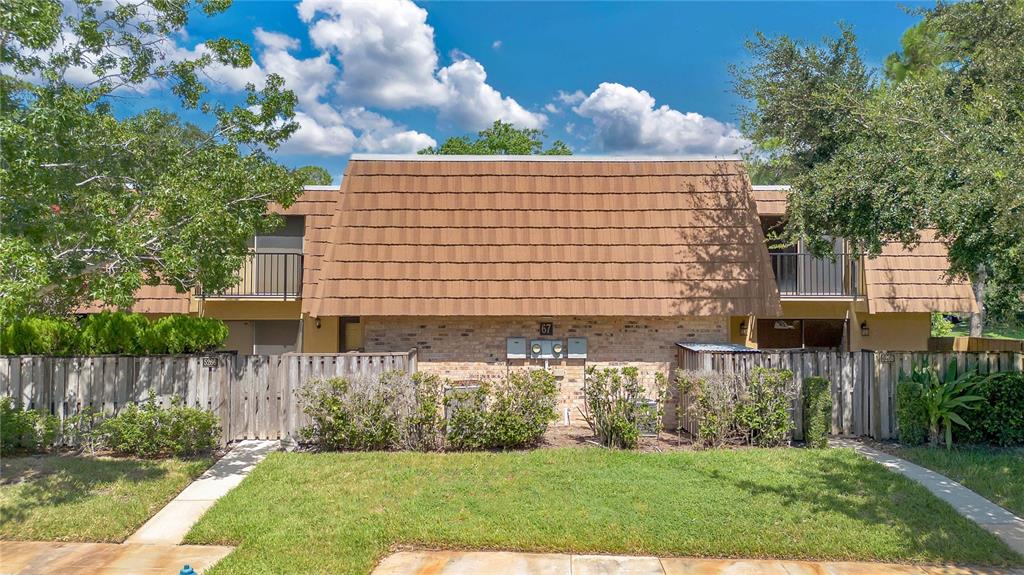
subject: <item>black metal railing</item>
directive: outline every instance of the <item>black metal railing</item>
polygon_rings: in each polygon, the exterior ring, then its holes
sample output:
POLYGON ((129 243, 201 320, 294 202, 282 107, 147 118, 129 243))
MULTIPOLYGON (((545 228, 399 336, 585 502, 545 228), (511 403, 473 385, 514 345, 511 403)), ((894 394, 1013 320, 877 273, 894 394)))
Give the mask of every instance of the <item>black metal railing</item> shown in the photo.
POLYGON ((203 288, 198 289, 200 297, 209 298, 274 298, 291 299, 301 297, 303 264, 303 255, 296 253, 253 253, 245 262, 240 273, 240 282, 219 293, 206 292, 203 288))
POLYGON ((834 258, 817 257, 809 253, 770 253, 771 264, 781 296, 834 297, 858 297, 859 283, 860 258, 854 254, 846 253, 837 253, 834 258))

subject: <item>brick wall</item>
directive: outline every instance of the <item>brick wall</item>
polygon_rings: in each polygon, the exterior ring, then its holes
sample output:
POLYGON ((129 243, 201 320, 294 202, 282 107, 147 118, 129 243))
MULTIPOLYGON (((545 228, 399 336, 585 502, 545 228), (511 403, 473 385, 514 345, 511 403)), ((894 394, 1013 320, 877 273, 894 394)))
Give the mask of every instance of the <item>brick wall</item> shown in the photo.
POLYGON ((365 351, 378 352, 417 348, 419 369, 456 382, 504 378, 510 369, 545 365, 541 360, 506 360, 506 338, 523 337, 530 339, 565 339, 571 337, 586 337, 588 341, 588 360, 552 360, 548 366, 559 379, 561 391, 559 413, 568 408, 573 423, 579 423, 578 408, 582 407, 582 390, 585 368, 589 366, 637 366, 645 386, 653 384, 656 373, 670 374, 676 366, 676 341, 728 342, 728 317, 641 318, 553 317, 554 335, 541 337, 539 333, 540 319, 516 317, 363 317, 365 351))

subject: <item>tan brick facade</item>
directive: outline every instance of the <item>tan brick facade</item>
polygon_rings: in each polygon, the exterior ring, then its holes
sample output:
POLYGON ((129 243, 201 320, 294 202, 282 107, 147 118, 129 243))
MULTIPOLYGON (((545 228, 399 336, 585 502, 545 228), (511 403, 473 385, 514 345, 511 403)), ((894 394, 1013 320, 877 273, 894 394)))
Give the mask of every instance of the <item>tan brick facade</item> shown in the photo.
POLYGON ((642 381, 649 386, 653 384, 656 373, 670 374, 676 366, 676 342, 728 342, 728 318, 721 316, 705 317, 644 318, 568 317, 543 318, 554 323, 554 336, 539 336, 540 318, 508 317, 363 317, 365 351, 372 352, 417 348, 419 369, 456 382, 504 378, 509 370, 519 367, 543 367, 545 362, 536 360, 506 360, 506 338, 523 337, 529 339, 565 339, 571 337, 586 337, 588 342, 588 358, 584 360, 554 360, 547 365, 559 378, 561 389, 559 414, 568 408, 574 424, 579 421, 584 371, 589 366, 635 366, 640 369, 642 381))

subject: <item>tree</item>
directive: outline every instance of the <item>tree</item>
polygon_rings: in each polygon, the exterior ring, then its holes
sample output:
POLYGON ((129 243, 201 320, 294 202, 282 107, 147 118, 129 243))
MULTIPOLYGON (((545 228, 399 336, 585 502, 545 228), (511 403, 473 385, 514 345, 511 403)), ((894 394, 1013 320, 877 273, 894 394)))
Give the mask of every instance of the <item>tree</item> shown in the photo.
MULTIPOLYGON (((787 230, 793 239, 804 238, 818 254, 831 250, 827 235, 846 237, 866 255, 877 255, 888 241, 913 246, 925 230, 932 230, 949 249, 950 279, 971 278, 982 310, 987 276, 1019 295, 1024 289, 1024 52, 1024 1, 997 0, 944 4, 922 11, 923 25, 904 42, 911 49, 889 60, 892 79, 874 77, 860 59, 853 31, 844 27, 838 37, 826 39, 822 45, 801 45, 786 37, 770 38, 760 34, 747 44, 755 59, 746 69, 735 69, 737 92, 752 103, 742 123, 746 134, 792 181, 787 230)), ((972 333, 980 334, 983 317, 972 320, 972 333)))
POLYGON ((330 185, 334 179, 324 167, 310 165, 301 167, 295 170, 296 174, 303 178, 303 183, 307 185, 330 185))
POLYGON ((525 128, 521 129, 497 119, 491 127, 479 132, 476 139, 466 136, 449 137, 441 146, 425 148, 419 151, 420 154, 439 155, 572 155, 571 149, 561 140, 554 141, 549 148, 543 149, 544 134, 541 130, 525 128))
POLYGON ((268 155, 297 128, 292 120, 295 98, 278 75, 269 75, 261 89, 249 84, 241 104, 229 106, 210 100, 199 75, 210 66, 245 68, 253 62, 247 45, 224 37, 206 42, 194 57, 184 57, 175 44, 194 12, 210 16, 226 10, 228 0, 142 0, 132 3, 101 3, 88 0, 10 0, 0 11, 0 139, 0 214, 0 323, 31 313, 66 313, 93 299, 113 306, 129 306, 142 283, 165 283, 186 291, 200 283, 214 291, 234 284, 252 235, 279 225, 280 219, 267 213, 268 201, 289 205, 301 191, 303 176, 273 162, 268 155), (213 124, 209 130, 180 122, 176 116, 154 110, 125 118, 114 110, 122 96, 161 85, 177 96, 183 108, 194 110, 213 124))

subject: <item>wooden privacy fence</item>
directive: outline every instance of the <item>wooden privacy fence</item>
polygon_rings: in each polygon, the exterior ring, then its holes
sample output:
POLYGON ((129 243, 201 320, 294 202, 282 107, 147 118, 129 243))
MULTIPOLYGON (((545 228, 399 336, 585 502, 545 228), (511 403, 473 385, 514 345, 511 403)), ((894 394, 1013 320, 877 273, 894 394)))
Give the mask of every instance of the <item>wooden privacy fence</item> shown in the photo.
POLYGON ((144 402, 152 395, 159 404, 166 406, 179 397, 185 405, 212 410, 220 419, 223 443, 244 439, 275 439, 293 436, 308 422, 299 405, 297 393, 308 380, 339 376, 372 375, 395 370, 416 372, 417 355, 414 349, 408 352, 392 353, 297 354, 240 356, 225 354, 201 356, 108 356, 76 357, 0 356, 0 396, 12 396, 24 406, 56 415, 61 421, 89 409, 109 415, 115 414, 126 405, 144 402))
MULTIPOLYGON (((896 399, 896 385, 902 373, 909 374, 914 366, 924 363, 937 367, 943 380, 950 361, 956 360, 958 375, 970 370, 983 374, 1010 371, 1024 371, 1024 354, 1005 352, 956 352, 942 353, 920 352, 838 352, 791 350, 754 353, 704 352, 681 350, 680 365, 683 369, 746 375, 755 366, 787 369, 793 372, 798 394, 792 410, 796 438, 801 439, 802 404, 801 395, 803 379, 817 375, 830 381, 832 402, 832 435, 869 436, 876 439, 897 438, 896 399)), ((681 424, 692 433, 696 431, 696 422, 684 414, 681 424)), ((682 412, 687 407, 690 398, 680 398, 682 412)))

